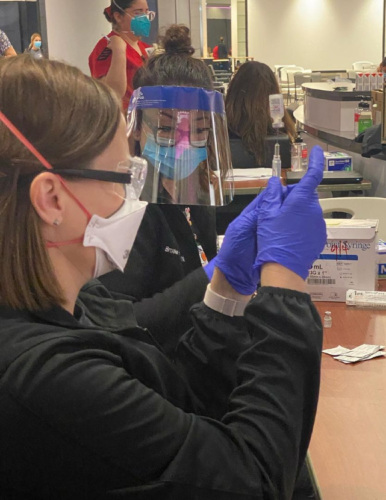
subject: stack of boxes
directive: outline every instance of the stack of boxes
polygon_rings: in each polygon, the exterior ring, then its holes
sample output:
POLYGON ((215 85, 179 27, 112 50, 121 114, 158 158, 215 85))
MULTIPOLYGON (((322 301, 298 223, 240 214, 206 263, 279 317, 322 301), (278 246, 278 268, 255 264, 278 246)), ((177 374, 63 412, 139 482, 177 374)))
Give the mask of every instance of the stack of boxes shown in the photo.
POLYGON ((378 220, 361 219, 326 219, 327 229, 327 242, 322 252, 311 268, 307 281, 307 288, 313 301, 328 301, 345 302, 347 289, 370 291, 376 290, 376 284, 378 276, 378 257, 376 249, 378 220))

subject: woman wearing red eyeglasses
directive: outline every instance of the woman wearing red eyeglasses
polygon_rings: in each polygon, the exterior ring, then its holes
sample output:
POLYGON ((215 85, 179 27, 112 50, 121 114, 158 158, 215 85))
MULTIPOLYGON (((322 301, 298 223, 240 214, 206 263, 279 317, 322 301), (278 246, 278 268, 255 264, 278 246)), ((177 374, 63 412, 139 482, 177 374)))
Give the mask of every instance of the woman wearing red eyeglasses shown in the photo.
POLYGON ((108 22, 112 23, 112 31, 106 36, 99 40, 89 57, 89 64, 91 75, 95 78, 104 80, 122 99, 122 108, 126 111, 133 91, 132 80, 137 69, 142 66, 152 49, 150 45, 142 41, 142 37, 149 37, 151 22, 155 18, 155 13, 149 10, 147 0, 112 0, 111 5, 104 10, 104 14, 108 22))

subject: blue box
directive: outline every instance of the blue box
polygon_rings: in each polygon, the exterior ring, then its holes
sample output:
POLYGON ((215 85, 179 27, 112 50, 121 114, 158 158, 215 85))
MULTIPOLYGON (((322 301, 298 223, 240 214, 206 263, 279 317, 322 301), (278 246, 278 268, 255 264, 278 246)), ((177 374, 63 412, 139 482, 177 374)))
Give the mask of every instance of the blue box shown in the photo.
POLYGON ((378 244, 376 247, 377 253, 378 275, 378 279, 386 279, 386 242, 379 240, 378 244))
POLYGON ((324 152, 325 164, 325 170, 330 171, 352 171, 352 157, 343 152, 335 151, 333 152, 324 152))

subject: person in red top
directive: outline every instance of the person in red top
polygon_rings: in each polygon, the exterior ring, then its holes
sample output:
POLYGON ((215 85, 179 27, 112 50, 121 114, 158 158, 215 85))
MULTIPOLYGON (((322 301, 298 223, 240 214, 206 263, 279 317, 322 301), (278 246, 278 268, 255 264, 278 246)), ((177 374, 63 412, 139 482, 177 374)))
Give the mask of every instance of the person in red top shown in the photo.
POLYGON ((219 59, 219 57, 218 53, 219 49, 217 45, 213 48, 213 59, 215 60, 219 59))
POLYGON ((135 73, 147 58, 150 52, 151 46, 143 42, 140 38, 149 36, 151 21, 155 18, 155 13, 150 11, 146 0, 112 0, 111 5, 104 10, 104 14, 107 20, 112 23, 112 31, 106 36, 99 40, 89 57, 89 64, 91 75, 95 78, 104 80, 122 99, 123 110, 126 111, 133 91, 132 80, 135 73))

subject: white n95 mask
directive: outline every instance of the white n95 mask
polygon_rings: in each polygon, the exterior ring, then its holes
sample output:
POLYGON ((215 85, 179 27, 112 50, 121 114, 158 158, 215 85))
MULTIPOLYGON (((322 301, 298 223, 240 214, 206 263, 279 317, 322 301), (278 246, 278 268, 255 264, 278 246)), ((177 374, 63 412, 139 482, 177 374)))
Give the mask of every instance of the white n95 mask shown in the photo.
POLYGON ((119 209, 109 217, 105 218, 95 214, 91 214, 87 209, 70 191, 65 182, 61 180, 63 185, 88 218, 88 222, 83 236, 72 240, 55 242, 46 241, 46 248, 58 247, 78 243, 82 243, 84 247, 95 247, 96 259, 93 277, 96 278, 113 270, 118 269, 123 272, 148 203, 138 200, 146 178, 147 162, 140 158, 135 157, 118 164, 117 171, 104 171, 91 169, 75 170, 56 170, 55 173, 110 182, 119 188, 122 203, 119 209))
POLYGON ((123 272, 127 262, 145 211, 147 204, 148 203, 136 200, 124 200, 123 204, 113 215, 108 218, 104 218, 97 215, 92 216, 86 228, 83 241, 83 245, 87 247, 91 246, 96 248, 96 260, 94 272, 94 279, 113 270, 118 269, 123 272))

